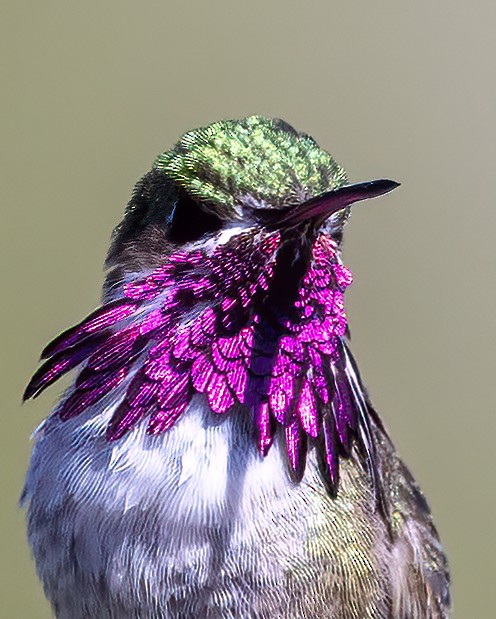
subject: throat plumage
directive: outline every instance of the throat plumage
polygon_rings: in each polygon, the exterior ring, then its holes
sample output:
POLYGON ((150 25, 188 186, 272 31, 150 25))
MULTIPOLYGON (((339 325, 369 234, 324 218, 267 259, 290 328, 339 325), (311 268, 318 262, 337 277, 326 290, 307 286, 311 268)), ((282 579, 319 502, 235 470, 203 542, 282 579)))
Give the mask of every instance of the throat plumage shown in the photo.
POLYGON ((82 366, 72 389, 56 411, 61 420, 72 418, 97 402, 118 387, 123 396, 107 429, 107 439, 116 441, 138 424, 147 423, 148 432, 155 434, 169 430, 185 412, 195 393, 205 394, 213 414, 252 414, 261 454, 265 456, 279 427, 285 434, 290 471, 295 480, 303 475, 308 444, 315 444, 330 492, 337 492, 340 455, 348 455, 355 438, 373 465, 373 445, 369 435, 368 408, 357 370, 344 342, 347 326, 342 293, 351 282, 351 273, 341 264, 335 242, 327 234, 319 233, 302 268, 298 258, 280 232, 259 232, 249 229, 222 242, 197 244, 171 254, 166 263, 146 276, 137 277, 122 285, 113 299, 48 345, 42 356, 47 359, 26 389, 25 397, 35 397, 70 369, 82 366))

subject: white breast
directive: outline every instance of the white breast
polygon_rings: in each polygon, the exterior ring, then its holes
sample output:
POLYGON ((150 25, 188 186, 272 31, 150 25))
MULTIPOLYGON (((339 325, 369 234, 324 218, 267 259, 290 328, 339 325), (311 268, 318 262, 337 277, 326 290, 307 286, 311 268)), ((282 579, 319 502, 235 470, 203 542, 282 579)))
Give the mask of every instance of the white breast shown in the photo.
MULTIPOLYGON (((255 572, 275 581, 280 580, 284 566, 273 562, 274 553, 296 556, 303 552, 300 542, 305 515, 292 508, 294 523, 285 516, 290 502, 301 500, 288 476, 283 453, 275 444, 265 459, 258 455, 255 440, 239 426, 248 425, 242 418, 244 411, 234 411, 229 418, 217 417, 208 410, 203 396, 195 396, 183 417, 172 429, 158 436, 148 436, 144 422, 115 443, 108 442, 103 434, 118 402, 106 399, 89 411, 65 423, 52 416, 38 429, 23 500, 29 503, 29 537, 39 572, 50 594, 69 609, 65 617, 78 618, 81 604, 94 604, 94 583, 99 582, 104 574, 115 596, 126 599, 124 609, 135 603, 137 585, 146 580, 146 596, 165 605, 170 594, 178 595, 178 579, 196 587, 206 586, 219 555, 227 552, 237 557, 234 570, 241 574, 255 572), (276 533, 267 561, 257 549, 270 524, 276 533), (276 530, 278 519, 294 532, 281 538, 276 530), (271 513, 271 522, 267 522, 267 513, 271 513)), ((95 613, 102 612, 100 606, 94 605, 95 613)))

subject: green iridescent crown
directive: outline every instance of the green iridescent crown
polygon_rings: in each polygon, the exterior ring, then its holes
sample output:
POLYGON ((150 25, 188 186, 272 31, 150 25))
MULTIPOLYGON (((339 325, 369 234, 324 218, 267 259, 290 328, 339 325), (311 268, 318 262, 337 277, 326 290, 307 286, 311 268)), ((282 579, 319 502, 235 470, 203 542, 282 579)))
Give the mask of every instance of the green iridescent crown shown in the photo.
POLYGON ((307 134, 299 133, 286 123, 277 119, 269 119, 259 116, 251 116, 241 120, 220 121, 184 134, 174 148, 159 155, 154 162, 154 168, 162 171, 193 197, 224 212, 226 216, 232 215, 237 205, 254 200, 275 207, 299 202, 339 187, 347 181, 345 170, 307 134))

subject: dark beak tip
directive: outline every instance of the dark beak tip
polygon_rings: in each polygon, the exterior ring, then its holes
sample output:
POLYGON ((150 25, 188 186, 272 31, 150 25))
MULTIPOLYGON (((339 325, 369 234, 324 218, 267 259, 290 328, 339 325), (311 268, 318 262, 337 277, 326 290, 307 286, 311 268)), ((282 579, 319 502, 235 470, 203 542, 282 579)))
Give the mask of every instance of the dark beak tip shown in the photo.
POLYGON ((401 183, 396 181, 390 180, 386 182, 390 183, 389 184, 389 191, 390 191, 402 185, 401 184, 401 183))
POLYGON ((372 181, 371 180, 369 184, 372 196, 377 196, 386 194, 395 189, 401 185, 401 183, 388 179, 379 179, 381 180, 372 181))
POLYGON ((385 182, 388 184, 391 189, 394 189, 400 186, 401 184, 402 183, 392 180, 386 180, 385 182))

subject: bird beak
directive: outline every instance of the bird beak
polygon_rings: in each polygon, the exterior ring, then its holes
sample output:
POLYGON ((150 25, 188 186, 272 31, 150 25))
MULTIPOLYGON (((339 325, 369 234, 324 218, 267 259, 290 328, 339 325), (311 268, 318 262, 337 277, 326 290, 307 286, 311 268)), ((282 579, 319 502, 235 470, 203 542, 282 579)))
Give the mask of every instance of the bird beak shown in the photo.
POLYGON ((289 209, 278 218, 278 225, 289 226, 295 225, 309 220, 318 218, 322 222, 330 216, 356 202, 367 199, 374 198, 387 193, 399 186, 401 184, 391 180, 382 179, 350 185, 347 185, 335 190, 330 191, 289 209))

